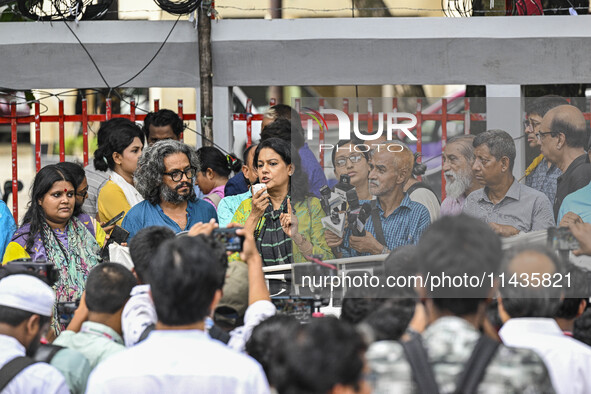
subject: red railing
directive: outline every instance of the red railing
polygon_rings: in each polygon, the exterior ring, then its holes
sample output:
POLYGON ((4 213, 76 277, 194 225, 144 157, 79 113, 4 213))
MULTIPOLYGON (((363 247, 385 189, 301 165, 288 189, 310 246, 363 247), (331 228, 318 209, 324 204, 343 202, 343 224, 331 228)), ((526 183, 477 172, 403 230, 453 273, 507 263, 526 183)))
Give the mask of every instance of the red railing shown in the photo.
MULTIPOLYGON (((18 223, 18 184, 17 141, 17 125, 34 123, 35 133, 35 161, 36 171, 41 170, 41 123, 59 123, 58 135, 59 157, 60 162, 65 161, 65 123, 81 123, 83 139, 83 163, 85 167, 89 160, 88 122, 102 122, 116 117, 129 119, 133 121, 144 121, 146 114, 137 114, 135 102, 131 101, 130 114, 112 114, 112 107, 110 98, 106 100, 106 109, 105 114, 88 114, 87 101, 82 99, 82 113, 78 115, 65 115, 64 110, 64 103, 60 99, 58 105, 58 115, 41 115, 39 102, 35 101, 33 107, 34 111, 33 115, 23 116, 17 116, 16 102, 11 103, 11 117, 0 117, 0 124, 11 124, 12 166, 12 209, 14 218, 18 223)), ((178 114, 183 121, 196 120, 196 114, 187 114, 183 112, 183 101, 178 99, 178 114)), ((154 110, 159 111, 159 100, 154 100, 154 110)))
MULTIPOLYGON (((456 121, 464 123, 464 132, 469 135, 471 121, 482 121, 486 119, 485 114, 475 113, 470 113, 470 98, 464 98, 464 110, 459 113, 448 113, 448 104, 453 99, 441 99, 441 105, 432 106, 423 111, 423 99, 418 98, 416 108, 414 114, 417 118, 417 125, 414 130, 417 138, 416 151, 421 155, 423 149, 422 132, 423 134, 422 122, 427 121, 437 121, 441 123, 442 132, 441 145, 441 152, 444 149, 447 141, 447 122, 456 121)), ((239 113, 233 114, 233 120, 246 122, 247 146, 252 145, 252 121, 263 121, 264 114, 252 114, 252 100, 248 98, 246 108, 246 113, 239 113)), ((366 114, 359 114, 358 118, 359 122, 367 122, 367 130, 371 133, 374 129, 374 122, 379 121, 379 113, 375 113, 373 106, 373 98, 368 98, 367 107, 368 109, 366 114)), ((305 113, 301 113, 301 103, 300 99, 295 99, 295 109, 300 114, 303 128, 306 129, 307 121, 312 118, 305 113)), ((353 115, 350 111, 349 106, 349 99, 342 99, 342 106, 341 110, 348 115, 350 120, 353 120, 353 115)), ((329 126, 336 128, 337 124, 336 116, 327 114, 325 118, 329 126)), ((441 187, 442 199, 445 199, 445 191, 446 179, 442 170, 441 179, 442 185, 441 187)), ((323 128, 319 130, 319 143, 323 144, 326 136, 323 128)), ((392 98, 392 108, 394 112, 398 111, 398 98, 392 98)), ((319 151, 319 162, 324 169, 324 151, 319 151)), ((323 108, 326 104, 324 99, 319 99, 319 108, 323 108)), ((270 105, 274 105, 276 99, 271 99, 270 105)), ((443 166, 443 158, 441 158, 441 163, 443 166)))

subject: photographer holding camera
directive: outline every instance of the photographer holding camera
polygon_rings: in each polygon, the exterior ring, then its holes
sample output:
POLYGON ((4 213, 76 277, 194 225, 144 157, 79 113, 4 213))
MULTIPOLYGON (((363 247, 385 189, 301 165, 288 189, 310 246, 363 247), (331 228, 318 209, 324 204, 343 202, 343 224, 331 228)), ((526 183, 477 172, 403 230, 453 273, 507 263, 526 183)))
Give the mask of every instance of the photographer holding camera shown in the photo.
POLYGON ((370 193, 378 198, 372 202, 372 212, 365 225, 365 235, 356 236, 348 229, 342 239, 331 234, 326 238, 329 246, 334 247, 341 246, 343 257, 351 257, 361 255, 370 255, 385 254, 400 246, 408 244, 415 244, 423 232, 430 223, 429 211, 421 204, 411 201, 408 195, 403 190, 404 186, 411 176, 414 162, 414 157, 409 148, 397 142, 388 142, 377 146, 372 153, 370 161, 369 186, 370 193))
POLYGON ((109 357, 125 348, 122 337, 121 315, 132 289, 136 284, 136 280, 132 273, 122 265, 117 263, 102 263, 94 268, 90 273, 86 285, 86 291, 81 299, 79 308, 75 312, 74 317, 68 326, 54 342, 54 344, 74 349, 82 353, 88 360, 93 368, 109 357))

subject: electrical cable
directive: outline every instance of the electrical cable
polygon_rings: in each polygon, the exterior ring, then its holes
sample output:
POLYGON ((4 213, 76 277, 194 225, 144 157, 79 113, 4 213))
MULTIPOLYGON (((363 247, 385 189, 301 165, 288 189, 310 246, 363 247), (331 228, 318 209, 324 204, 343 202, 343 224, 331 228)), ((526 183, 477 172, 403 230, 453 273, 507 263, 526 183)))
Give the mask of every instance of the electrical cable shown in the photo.
POLYGON ((158 49, 154 55, 145 66, 132 77, 124 82, 116 86, 115 89, 125 85, 133 80, 143 72, 155 59, 159 54, 171 35, 179 21, 182 15, 179 15, 172 27, 171 29, 158 49))
POLYGON ((168 0, 154 0, 157 5, 163 10, 171 14, 178 15, 180 16, 185 14, 189 14, 195 11, 201 4, 203 0, 174 0, 176 1, 168 0))

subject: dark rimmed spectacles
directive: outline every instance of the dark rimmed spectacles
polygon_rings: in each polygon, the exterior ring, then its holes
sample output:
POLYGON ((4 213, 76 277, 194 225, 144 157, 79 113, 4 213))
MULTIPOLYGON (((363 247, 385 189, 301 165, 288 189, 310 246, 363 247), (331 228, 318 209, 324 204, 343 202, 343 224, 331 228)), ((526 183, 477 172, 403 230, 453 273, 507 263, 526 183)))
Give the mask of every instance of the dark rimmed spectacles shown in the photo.
POLYGON ((79 192, 76 192, 75 195, 84 199, 86 199, 88 196, 88 187, 85 188, 79 192))
POLYGON ((168 173, 164 172, 163 175, 167 175, 171 177, 172 181, 177 182, 181 181, 184 174, 188 179, 192 179, 195 177, 196 173, 196 169, 192 167, 183 171, 179 170, 176 170, 168 173))

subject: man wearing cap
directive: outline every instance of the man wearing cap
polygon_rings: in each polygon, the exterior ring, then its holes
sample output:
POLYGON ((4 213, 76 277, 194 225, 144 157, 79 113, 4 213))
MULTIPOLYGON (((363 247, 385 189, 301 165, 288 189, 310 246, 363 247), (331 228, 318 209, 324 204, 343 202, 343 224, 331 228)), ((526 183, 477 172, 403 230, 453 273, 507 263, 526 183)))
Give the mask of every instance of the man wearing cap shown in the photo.
POLYGON ((7 375, 7 369, 21 362, 27 366, 19 368, 20 372, 4 386, 0 383, 0 392, 5 394, 14 393, 69 393, 69 389, 63 376, 57 369, 45 363, 36 363, 32 360, 24 357, 34 355, 40 343, 40 339, 49 326, 49 322, 55 299, 55 295, 52 289, 41 280, 31 275, 20 274, 7 276, 0 281, 0 369, 0 382, 7 375), (30 361, 30 365, 24 361, 30 361))

